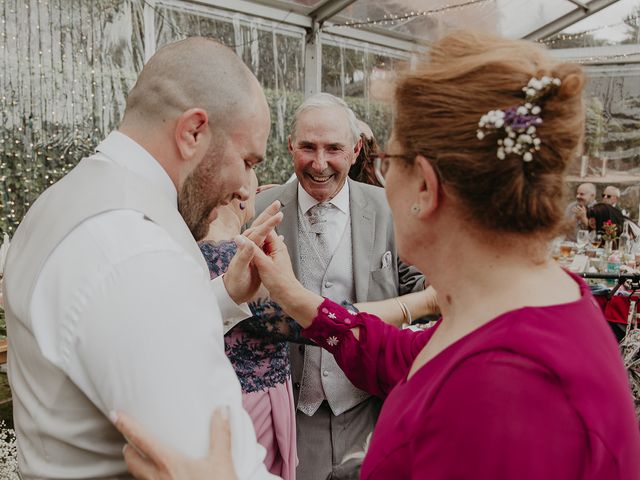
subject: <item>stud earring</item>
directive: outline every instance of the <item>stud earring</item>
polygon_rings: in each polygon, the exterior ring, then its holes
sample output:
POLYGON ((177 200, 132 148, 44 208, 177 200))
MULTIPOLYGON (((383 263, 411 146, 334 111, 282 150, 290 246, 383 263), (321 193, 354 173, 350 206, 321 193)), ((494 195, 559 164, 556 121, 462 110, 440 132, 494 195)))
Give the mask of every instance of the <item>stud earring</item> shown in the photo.
POLYGON ((421 209, 421 208, 418 204, 414 204, 411 208, 411 213, 415 215, 417 215, 420 213, 421 209))

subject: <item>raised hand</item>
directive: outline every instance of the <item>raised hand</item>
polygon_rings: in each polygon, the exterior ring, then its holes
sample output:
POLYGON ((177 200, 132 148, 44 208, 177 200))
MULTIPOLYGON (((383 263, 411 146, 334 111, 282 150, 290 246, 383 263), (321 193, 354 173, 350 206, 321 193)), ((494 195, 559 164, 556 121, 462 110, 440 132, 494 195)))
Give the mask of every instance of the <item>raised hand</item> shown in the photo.
POLYGON ((251 227, 244 231, 243 235, 249 239, 261 249, 266 238, 282 220, 283 214, 279 211, 281 206, 280 201, 275 201, 264 210, 252 223, 251 227))
POLYGON ((225 287, 230 297, 239 304, 254 298, 261 284, 260 277, 252 262, 254 254, 253 244, 259 249, 263 248, 266 238, 270 235, 275 235, 274 229, 282 220, 282 214, 279 210, 281 204, 276 200, 256 218, 251 227, 242 234, 234 239, 239 248, 231 262, 227 271, 223 277, 225 287))
POLYGON ((323 300, 320 296, 305 289, 295 277, 288 252, 282 237, 272 232, 266 237, 262 250, 255 247, 253 264, 257 269, 264 285, 269 291, 271 298, 281 305, 284 311, 296 320, 303 327, 309 326, 316 314, 317 308, 323 300))

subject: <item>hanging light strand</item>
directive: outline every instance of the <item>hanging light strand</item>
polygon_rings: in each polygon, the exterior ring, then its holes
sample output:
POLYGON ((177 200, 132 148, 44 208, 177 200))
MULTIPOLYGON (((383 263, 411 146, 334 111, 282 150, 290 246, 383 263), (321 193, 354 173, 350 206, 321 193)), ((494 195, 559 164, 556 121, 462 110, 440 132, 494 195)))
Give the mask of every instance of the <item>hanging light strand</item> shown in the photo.
POLYGON ((628 17, 623 21, 606 25, 604 25, 573 34, 558 34, 538 40, 537 42, 550 46, 562 41, 579 39, 600 31, 627 25, 629 21, 639 21, 640 16, 634 16, 632 17, 628 17))
POLYGON ((385 14, 382 18, 376 19, 370 19, 355 21, 347 21, 343 23, 333 24, 325 28, 342 28, 346 27, 353 28, 358 28, 371 25, 387 25, 396 23, 414 18, 434 15, 454 10, 458 10, 475 6, 481 4, 494 1, 495 0, 469 0, 463 3, 453 4, 448 4, 435 9, 423 11, 412 11, 405 14, 385 14))
POLYGON ((632 60, 636 58, 640 59, 640 52, 634 52, 630 53, 625 53, 608 55, 585 57, 577 58, 572 60, 573 62, 581 64, 598 63, 611 63, 612 59, 613 60, 617 61, 613 63, 625 63, 625 61, 632 60))

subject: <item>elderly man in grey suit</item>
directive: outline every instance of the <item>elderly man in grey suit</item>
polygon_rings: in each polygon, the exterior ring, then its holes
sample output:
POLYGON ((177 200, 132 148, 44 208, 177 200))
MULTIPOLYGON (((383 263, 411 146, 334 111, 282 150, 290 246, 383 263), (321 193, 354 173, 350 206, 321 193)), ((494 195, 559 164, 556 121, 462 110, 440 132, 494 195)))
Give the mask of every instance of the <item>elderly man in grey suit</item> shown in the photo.
MULTIPOLYGON (((305 287, 336 301, 360 302, 385 299, 424 288, 424 278, 418 271, 398 261, 391 218, 383 189, 347 179, 349 170, 362 146, 354 114, 343 101, 329 94, 321 93, 308 98, 296 111, 289 142, 297 180, 258 194, 257 205, 259 212, 275 200, 281 201, 284 218, 278 230, 287 245, 295 272, 305 287)), ((318 347, 291 345, 292 378, 297 409, 296 414, 299 466, 296 474, 300 480, 324 480, 332 475, 346 454, 363 449, 376 420, 381 402, 353 386, 337 365, 332 355, 318 347)))

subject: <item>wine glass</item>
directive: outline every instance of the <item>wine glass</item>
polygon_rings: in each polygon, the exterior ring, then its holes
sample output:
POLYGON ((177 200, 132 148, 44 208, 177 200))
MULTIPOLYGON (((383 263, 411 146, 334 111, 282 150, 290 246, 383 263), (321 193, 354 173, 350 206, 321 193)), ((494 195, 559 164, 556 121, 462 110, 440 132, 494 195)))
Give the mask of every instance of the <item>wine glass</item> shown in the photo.
POLYGON ((591 240, 591 244, 595 249, 599 248, 602 243, 602 235, 594 231, 592 232, 591 233, 591 237, 590 242, 591 240))
POLYGON ((573 243, 568 241, 563 241, 560 245, 560 252, 563 259, 567 259, 571 254, 573 243))
POLYGON ((579 230, 577 233, 576 242, 578 249, 579 252, 584 249, 584 248, 590 240, 590 234, 588 230, 579 230))

